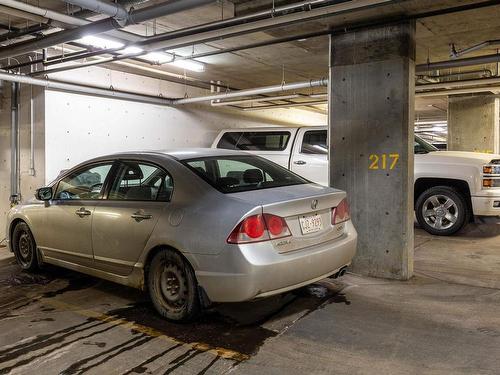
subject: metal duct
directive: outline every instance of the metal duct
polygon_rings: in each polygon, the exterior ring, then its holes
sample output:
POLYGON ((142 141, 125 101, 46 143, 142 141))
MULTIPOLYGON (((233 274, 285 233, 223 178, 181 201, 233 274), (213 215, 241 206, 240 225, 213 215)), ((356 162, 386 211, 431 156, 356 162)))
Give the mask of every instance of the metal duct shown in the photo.
POLYGON ((90 86, 85 86, 66 82, 47 80, 49 79, 39 79, 24 75, 10 73, 0 72, 0 80, 19 83, 28 84, 44 87, 50 89, 74 92, 119 99, 134 101, 143 103, 163 105, 171 105, 173 101, 170 99, 154 96, 122 91, 118 91, 90 86))
POLYGON ((203 102, 214 100, 221 100, 238 97, 251 96, 262 94, 293 90, 307 88, 326 86, 328 85, 328 78, 320 78, 322 79, 295 83, 270 86, 254 89, 240 90, 226 93, 211 95, 200 97, 177 99, 172 102, 173 105, 183 104, 187 104, 203 102))

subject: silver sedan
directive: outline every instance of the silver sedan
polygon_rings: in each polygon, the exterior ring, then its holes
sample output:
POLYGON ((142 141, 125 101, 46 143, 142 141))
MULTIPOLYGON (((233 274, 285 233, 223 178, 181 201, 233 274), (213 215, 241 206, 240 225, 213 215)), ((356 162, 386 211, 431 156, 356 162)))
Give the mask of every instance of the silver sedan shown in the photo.
POLYGON ((7 229, 9 245, 23 269, 33 272, 43 263, 53 264, 133 287, 148 290, 153 303, 160 314, 170 320, 191 320, 210 302, 238 302, 274 295, 304 286, 326 277, 342 275, 355 254, 357 235, 351 221, 345 192, 312 183, 265 159, 242 152, 213 149, 188 149, 175 151, 128 153, 100 157, 81 164, 64 173, 48 186, 37 190, 36 199, 11 209, 8 215, 7 229))

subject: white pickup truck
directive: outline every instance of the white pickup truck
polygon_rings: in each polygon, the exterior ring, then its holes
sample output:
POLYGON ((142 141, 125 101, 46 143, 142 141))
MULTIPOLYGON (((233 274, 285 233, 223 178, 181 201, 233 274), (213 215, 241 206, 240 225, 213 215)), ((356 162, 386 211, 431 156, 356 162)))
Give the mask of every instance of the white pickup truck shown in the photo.
MULTIPOLYGON (((480 216, 500 216, 500 155, 468 152, 448 151, 441 151, 419 138, 415 137, 414 147, 415 159, 414 183, 415 211, 418 222, 429 233, 439 235, 452 235, 473 219, 473 215, 480 216)), ((236 149, 243 150, 267 158, 316 183, 328 185, 328 151, 327 128, 316 126, 299 128, 276 128, 228 129, 220 132, 213 144, 212 148, 236 149)))

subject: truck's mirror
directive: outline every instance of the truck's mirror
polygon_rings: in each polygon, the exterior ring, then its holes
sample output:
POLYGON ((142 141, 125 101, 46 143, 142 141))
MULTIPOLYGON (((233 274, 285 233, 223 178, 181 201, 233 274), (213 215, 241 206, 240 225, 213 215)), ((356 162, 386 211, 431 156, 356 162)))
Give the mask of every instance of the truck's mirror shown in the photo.
POLYGON ((36 190, 35 196, 38 200, 47 201, 51 200, 53 195, 52 188, 50 187, 43 187, 36 190))

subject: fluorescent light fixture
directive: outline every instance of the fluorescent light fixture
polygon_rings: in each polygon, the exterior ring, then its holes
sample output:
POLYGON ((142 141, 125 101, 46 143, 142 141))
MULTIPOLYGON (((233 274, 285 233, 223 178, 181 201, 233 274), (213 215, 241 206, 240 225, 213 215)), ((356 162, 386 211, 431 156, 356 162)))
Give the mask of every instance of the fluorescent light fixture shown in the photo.
POLYGON ((438 125, 445 126, 447 125, 447 121, 443 120, 416 120, 415 123, 415 125, 438 125))
POLYGON ((122 43, 107 39, 91 35, 89 35, 77 40, 76 41, 76 42, 90 46, 91 46, 103 49, 118 48, 122 47, 125 45, 122 43))
POLYGON ((205 68, 204 64, 196 61, 190 60, 175 60, 177 61, 170 62, 169 65, 171 65, 184 69, 197 72, 202 72, 206 69, 205 68))
POLYGON ((165 53, 159 52, 151 52, 146 54, 145 54, 142 58, 153 62, 158 64, 162 64, 168 62, 172 60, 171 56, 165 53))
POLYGON ((128 47, 125 48, 125 49, 117 51, 121 54, 137 54, 143 52, 143 49, 135 46, 132 46, 128 47))

